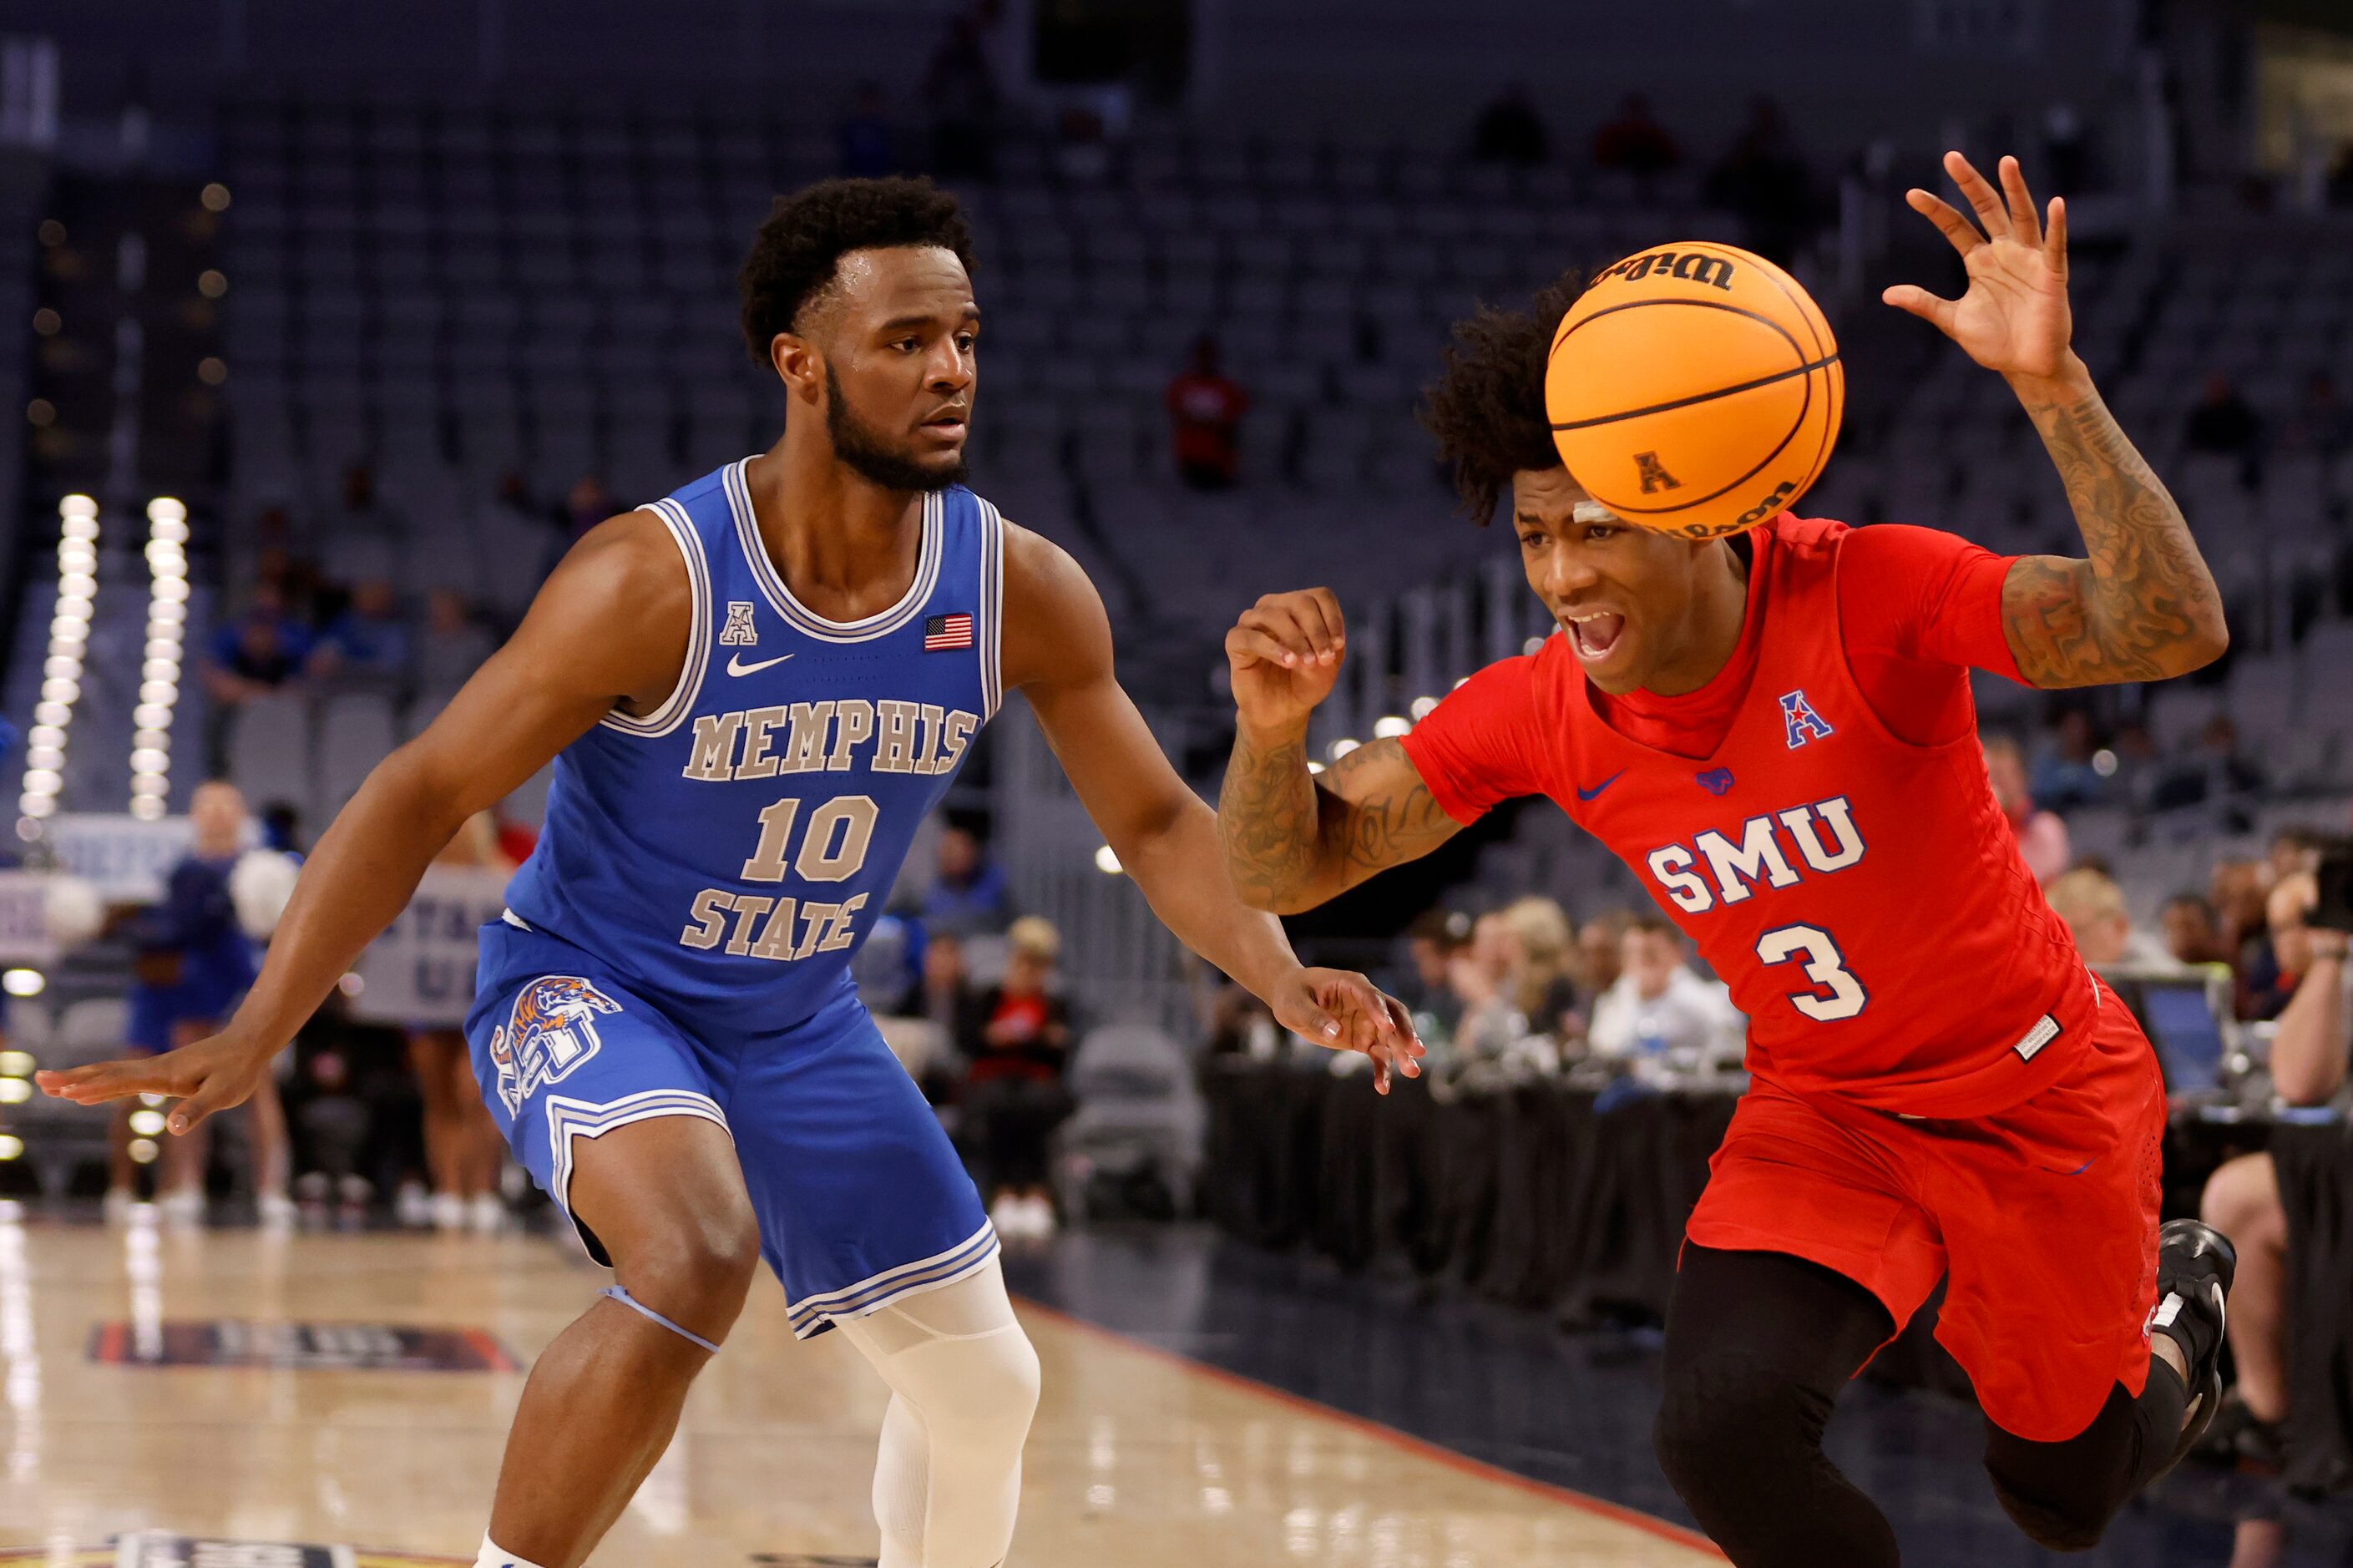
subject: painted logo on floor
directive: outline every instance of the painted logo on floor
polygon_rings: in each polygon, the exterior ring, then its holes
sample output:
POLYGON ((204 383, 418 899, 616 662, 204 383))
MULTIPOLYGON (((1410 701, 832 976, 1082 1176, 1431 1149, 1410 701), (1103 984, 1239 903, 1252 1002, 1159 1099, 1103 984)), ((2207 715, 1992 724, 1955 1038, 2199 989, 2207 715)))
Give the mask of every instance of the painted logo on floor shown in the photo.
POLYGON ((50 1547, 0 1547, 0 1564, 38 1565, 42 1568, 467 1568, 471 1559, 385 1552, 340 1545, 226 1541, 189 1538, 157 1531, 124 1537, 111 1545, 70 1550, 61 1554, 50 1547))
POLYGON ((128 1365, 232 1367, 302 1370, 437 1372, 502 1372, 519 1370, 522 1363, 488 1331, 477 1329, 426 1329, 369 1323, 311 1323, 219 1320, 169 1321, 143 1326, 125 1321, 102 1322, 93 1331, 88 1354, 96 1363, 128 1365))

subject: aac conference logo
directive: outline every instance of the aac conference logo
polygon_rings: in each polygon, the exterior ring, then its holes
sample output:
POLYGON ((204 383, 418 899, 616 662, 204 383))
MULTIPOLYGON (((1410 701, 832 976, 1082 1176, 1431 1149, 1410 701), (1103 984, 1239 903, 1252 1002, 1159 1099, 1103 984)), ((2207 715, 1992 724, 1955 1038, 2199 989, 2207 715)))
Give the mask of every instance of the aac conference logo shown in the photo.
POLYGON ((189 1538, 161 1532, 145 1532, 108 1546, 82 1548, 60 1554, 49 1547, 0 1548, 0 1563, 43 1568, 470 1568, 470 1559, 374 1551, 344 1545, 221 1541, 189 1538))

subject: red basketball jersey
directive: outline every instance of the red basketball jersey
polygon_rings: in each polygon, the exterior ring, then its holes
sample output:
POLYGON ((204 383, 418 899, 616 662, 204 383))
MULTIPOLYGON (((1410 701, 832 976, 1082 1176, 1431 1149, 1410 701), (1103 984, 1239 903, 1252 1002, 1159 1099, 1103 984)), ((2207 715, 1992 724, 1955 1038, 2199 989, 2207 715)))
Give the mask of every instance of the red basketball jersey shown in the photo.
POLYGON ((1992 795, 1973 721, 1949 742, 1918 745, 1892 734, 1857 688, 1841 639, 1837 577, 1844 525, 1785 517, 1757 531, 1750 612, 1760 616, 1757 673, 1715 753, 1697 760, 1646 747, 1614 731, 1595 710, 1581 667, 1558 634, 1532 660, 1536 711, 1558 719, 1526 775, 1632 868, 1722 979, 1747 1018, 1750 1072, 1801 1093, 1829 1093, 1899 1113, 1950 1117, 1985 1115, 2031 1096, 2057 1078, 2088 1033, 2096 991, 2066 929, 2044 900, 1992 795))

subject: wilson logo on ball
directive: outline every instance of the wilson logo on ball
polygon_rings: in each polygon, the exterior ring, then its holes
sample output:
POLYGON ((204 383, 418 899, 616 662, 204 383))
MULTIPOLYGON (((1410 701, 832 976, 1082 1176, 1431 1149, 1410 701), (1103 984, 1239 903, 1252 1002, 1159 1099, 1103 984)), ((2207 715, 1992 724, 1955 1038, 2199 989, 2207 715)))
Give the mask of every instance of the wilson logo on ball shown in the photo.
POLYGON ((1734 288, 1735 264, 1725 257, 1688 251, 1662 250, 1626 258, 1602 272, 1597 280, 1616 279, 1633 283, 1654 274, 1715 287, 1729 292, 1734 288))
POLYGON ((1543 391, 1554 444, 1566 471, 1595 503, 1629 524, 1689 539, 1711 538, 1769 521, 1800 499, 1828 462, 1841 421, 1845 386, 1835 338, 1819 308, 1795 279, 1764 258, 1715 242, 1688 240, 1641 250, 1604 269, 1559 321, 1547 357, 1543 391))
POLYGON ((1681 482, 1665 469, 1655 452, 1636 453, 1634 460, 1638 464, 1641 491, 1647 495, 1664 489, 1681 489, 1681 482))

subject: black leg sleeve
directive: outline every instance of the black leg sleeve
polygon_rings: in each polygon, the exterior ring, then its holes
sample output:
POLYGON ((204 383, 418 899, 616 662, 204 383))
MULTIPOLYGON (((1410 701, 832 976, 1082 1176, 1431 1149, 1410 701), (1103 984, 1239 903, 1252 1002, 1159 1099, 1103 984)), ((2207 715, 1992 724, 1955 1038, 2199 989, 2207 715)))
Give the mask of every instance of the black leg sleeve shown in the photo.
POLYGON ((1853 1373, 1894 1330, 1890 1314, 1863 1287, 1825 1268, 1782 1254, 1718 1250, 1687 1244, 1670 1307, 1664 1354, 1664 1390, 1653 1441, 1663 1469, 1702 1525, 1738 1568, 1895 1568, 1899 1555, 1893 1531, 1880 1510, 1831 1463, 1821 1449, 1822 1434, 1838 1394, 1853 1373))
POLYGON ((2121 1384, 2113 1385, 2106 1404, 2084 1432, 2059 1443, 2031 1443, 1989 1423, 1984 1462, 2004 1509, 2032 1540, 2052 1550, 2072 1552, 2092 1550, 2122 1504, 2165 1467, 2180 1437, 2188 1398, 2183 1380, 2160 1360, 2152 1360, 2143 1394, 2135 1400, 2121 1384))

